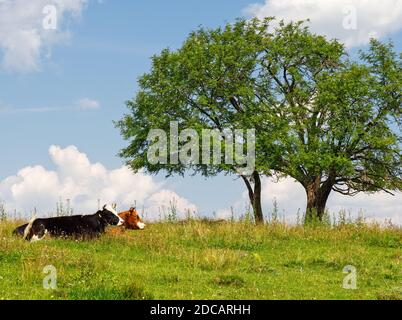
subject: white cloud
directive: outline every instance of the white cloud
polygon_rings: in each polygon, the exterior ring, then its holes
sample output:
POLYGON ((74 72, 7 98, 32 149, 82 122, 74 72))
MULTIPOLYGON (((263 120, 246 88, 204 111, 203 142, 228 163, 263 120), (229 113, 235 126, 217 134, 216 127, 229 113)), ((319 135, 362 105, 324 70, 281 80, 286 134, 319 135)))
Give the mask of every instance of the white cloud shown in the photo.
POLYGON ((52 45, 68 41, 70 37, 68 30, 64 30, 65 23, 72 15, 76 17, 80 15, 86 3, 86 0, 32 0, 28 1, 24 0, 0 0, 0 49, 1 65, 2 69, 15 72, 29 72, 39 70, 40 66, 41 57, 45 56, 49 57, 52 45), (55 18, 51 21, 58 21, 55 25, 55 29, 49 29, 44 27, 44 21, 49 16, 47 12, 44 13, 44 8, 50 5, 57 10, 55 12, 55 18))
POLYGON ((177 194, 170 190, 163 189, 152 195, 148 200, 149 207, 147 211, 153 212, 153 214, 158 213, 158 217, 162 219, 166 218, 169 213, 172 213, 172 208, 176 209, 179 217, 186 217, 189 213, 192 217, 197 214, 197 207, 186 199, 178 196, 177 194))
POLYGON ((0 101, 0 113, 9 114, 19 114, 42 113, 68 111, 93 110, 101 108, 100 102, 94 99, 86 98, 82 98, 72 103, 70 107, 31 107, 25 108, 15 107, 7 105, 2 105, 0 101))
MULTIPOLYGON (((223 219, 227 220, 232 219, 230 218, 234 215, 234 211, 233 214, 231 209, 221 209, 217 211, 215 217, 218 219, 223 219)), ((236 206, 237 208, 237 205, 236 206)))
MULTIPOLYGON (((165 187, 164 183, 156 182, 152 177, 141 172, 134 174, 126 167, 110 170, 100 163, 91 163, 86 154, 81 152, 74 146, 63 148, 56 146, 50 146, 49 153, 51 160, 55 167, 53 171, 39 165, 26 167, 20 170, 17 174, 0 181, 0 201, 5 203, 9 212, 16 210, 27 216, 36 207, 40 216, 44 216, 55 211, 56 203, 61 199, 71 199, 71 203, 76 213, 93 213, 97 208, 97 200, 100 199, 102 203, 109 203, 116 202, 122 210, 136 203, 138 209, 145 212, 147 219, 158 219, 165 216, 173 203, 177 209, 179 217, 184 217, 188 211, 193 214, 198 208, 191 202, 165 187)), ((362 193, 354 197, 343 196, 332 192, 328 202, 328 208, 331 213, 336 213, 342 210, 350 211, 354 217, 360 210, 364 211, 366 218, 379 221, 390 219, 395 223, 402 225, 402 193, 397 193, 395 197, 384 193, 368 195, 362 193)), ((295 221, 299 209, 301 214, 305 211, 306 199, 305 193, 301 185, 288 178, 277 183, 270 179, 264 178, 262 195, 265 214, 272 212, 274 199, 278 202, 280 216, 284 216, 287 221, 295 221)), ((233 205, 233 211, 236 217, 243 215, 248 204, 248 195, 244 191, 233 205)), ((232 210, 227 208, 216 211, 216 218, 231 218, 232 210)))
POLYGON ((338 212, 342 210, 350 211, 351 213, 356 215, 362 209, 365 217, 369 220, 382 221, 382 223, 385 219, 390 220, 394 223, 402 225, 402 193, 398 192, 393 196, 384 192, 380 192, 373 194, 367 194, 361 193, 353 197, 343 196, 338 193, 333 193, 328 202, 329 208, 334 212, 338 212))
MULTIPOLYGON (((352 217, 357 217, 359 211, 363 211, 365 217, 372 220, 383 221, 390 219, 395 223, 402 225, 402 193, 397 193, 393 196, 383 192, 372 194, 361 193, 353 197, 345 196, 338 193, 332 192, 328 200, 327 207, 330 213, 339 213, 339 211, 344 210, 351 213, 352 217)), ((268 179, 263 179, 262 192, 263 205, 266 214, 272 212, 274 199, 277 201, 280 216, 284 216, 289 221, 295 221, 298 210, 301 216, 305 210, 306 204, 306 195, 302 186, 290 178, 283 179, 277 183, 275 179, 268 179)), ((244 204, 247 199, 247 195, 245 191, 242 196, 243 201, 236 204, 237 209, 240 210, 239 205, 244 204)))
POLYGON ((392 33, 399 31, 402 27, 402 0, 303 0, 265 0, 264 4, 253 4, 245 9, 246 13, 259 18, 274 16, 280 19, 296 21, 301 20, 310 19, 312 30, 318 33, 327 35, 332 38, 337 38, 344 42, 348 47, 358 46, 366 44, 371 37, 376 37, 380 38, 392 33))
MULTIPOLYGON (((371 221, 385 222, 386 220, 390 220, 395 224, 402 225, 402 193, 398 192, 395 196, 382 192, 371 194, 360 193, 353 197, 345 196, 338 193, 332 192, 327 203, 327 208, 331 215, 333 214, 337 215, 341 210, 345 212, 353 218, 357 218, 358 214, 363 213, 366 220, 371 221)), ((291 178, 282 179, 278 182, 272 178, 262 178, 262 203, 264 214, 269 217, 272 214, 275 200, 277 202, 279 218, 292 223, 296 222, 297 218, 302 219, 306 206, 306 195, 302 186, 291 178)), ((249 205, 248 193, 244 191, 236 202, 232 206, 236 218, 244 214, 249 205)), ((232 210, 228 208, 223 208, 217 211, 216 217, 226 219, 230 218, 232 214, 232 210)))
POLYGON ((141 172, 134 175, 126 166, 113 170, 109 170, 103 165, 99 163, 91 163, 86 154, 82 153, 74 146, 63 148, 54 145, 49 148, 49 154, 56 170, 49 170, 40 165, 23 168, 15 175, 0 181, 0 201, 4 202, 9 211, 17 210, 27 216, 36 207, 40 216, 44 216, 55 211, 56 203, 61 199, 71 199, 71 204, 76 213, 92 213, 96 211, 98 198, 103 203, 118 203, 118 209, 126 209, 136 203, 139 210, 144 208, 148 219, 159 218, 159 208, 168 207, 170 201, 176 201, 179 217, 183 216, 188 209, 192 212, 197 210, 195 205, 164 187, 163 183, 156 182, 152 177, 141 172))
POLYGON ((100 105, 99 101, 93 99, 87 98, 83 98, 79 100, 78 99, 77 103, 76 103, 79 108, 85 110, 92 109, 96 109, 100 108, 100 105))
POLYGON ((10 114, 15 114, 28 113, 26 114, 35 113, 43 113, 54 112, 63 110, 62 108, 52 107, 48 107, 28 108, 22 108, 4 107, 0 106, 0 115, 1 113, 10 114))

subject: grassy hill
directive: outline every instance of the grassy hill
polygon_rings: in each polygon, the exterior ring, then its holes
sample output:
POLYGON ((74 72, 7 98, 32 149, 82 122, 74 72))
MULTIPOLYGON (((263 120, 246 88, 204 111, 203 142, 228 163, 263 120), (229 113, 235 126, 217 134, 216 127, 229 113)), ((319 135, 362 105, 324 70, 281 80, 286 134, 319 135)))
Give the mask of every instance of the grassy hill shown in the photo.
POLYGON ((395 228, 383 228, 361 224, 345 224, 334 227, 324 226, 313 227, 289 226, 273 223, 258 227, 245 222, 215 222, 189 221, 178 223, 150 223, 145 231, 111 232, 97 240, 79 242, 71 240, 49 239, 36 243, 28 243, 10 235, 17 223, 9 222, 0 222, 0 299, 402 299, 402 230, 395 228), (43 290, 43 269, 47 264, 57 267, 57 290, 43 290), (357 290, 343 289, 343 268, 347 265, 353 265, 357 271, 357 290))

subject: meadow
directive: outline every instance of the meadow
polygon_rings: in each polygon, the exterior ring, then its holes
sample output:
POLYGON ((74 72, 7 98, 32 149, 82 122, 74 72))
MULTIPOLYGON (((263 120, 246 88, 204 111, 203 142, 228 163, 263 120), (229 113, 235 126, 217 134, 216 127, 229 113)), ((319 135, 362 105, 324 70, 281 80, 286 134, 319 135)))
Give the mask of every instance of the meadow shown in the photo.
POLYGON ((307 227, 300 225, 289 226, 278 222, 257 226, 246 221, 228 222, 217 222, 196 220, 149 223, 146 230, 118 232, 111 230, 99 239, 91 241, 81 241, 53 239, 30 243, 11 235, 13 228, 19 223, 15 221, 0 221, 0 299, 398 299, 402 299, 402 229, 395 227, 383 227, 361 223, 343 223, 335 226, 325 225, 307 227), (51 264, 57 269, 57 289, 43 289, 43 280, 46 275, 42 268, 51 264), (343 281, 346 275, 343 270, 346 265, 355 266, 357 276, 356 289, 343 289, 343 281))

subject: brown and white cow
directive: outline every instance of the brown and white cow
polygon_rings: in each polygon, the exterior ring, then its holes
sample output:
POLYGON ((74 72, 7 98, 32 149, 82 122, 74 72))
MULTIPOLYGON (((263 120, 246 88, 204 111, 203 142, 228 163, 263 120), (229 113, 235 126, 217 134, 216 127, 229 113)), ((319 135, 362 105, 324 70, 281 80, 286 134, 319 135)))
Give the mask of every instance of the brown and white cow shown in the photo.
POLYGON ((123 225, 125 229, 137 230, 140 229, 140 230, 144 229, 146 225, 143 222, 141 218, 136 210, 136 208, 132 207, 127 211, 121 212, 118 214, 120 218, 122 218, 124 221, 123 225))

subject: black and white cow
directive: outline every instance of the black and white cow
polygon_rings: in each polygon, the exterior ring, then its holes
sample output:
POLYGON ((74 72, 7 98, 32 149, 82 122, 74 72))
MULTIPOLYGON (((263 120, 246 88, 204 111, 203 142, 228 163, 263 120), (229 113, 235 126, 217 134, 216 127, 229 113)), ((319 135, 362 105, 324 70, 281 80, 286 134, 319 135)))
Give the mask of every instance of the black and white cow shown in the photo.
POLYGON ((103 209, 92 215, 81 215, 58 217, 33 219, 27 224, 19 227, 14 230, 13 234, 23 234, 23 238, 31 242, 41 240, 48 234, 55 237, 93 238, 105 232, 106 227, 109 225, 119 226, 123 224, 124 220, 118 216, 117 212, 110 205, 105 205, 103 209))

